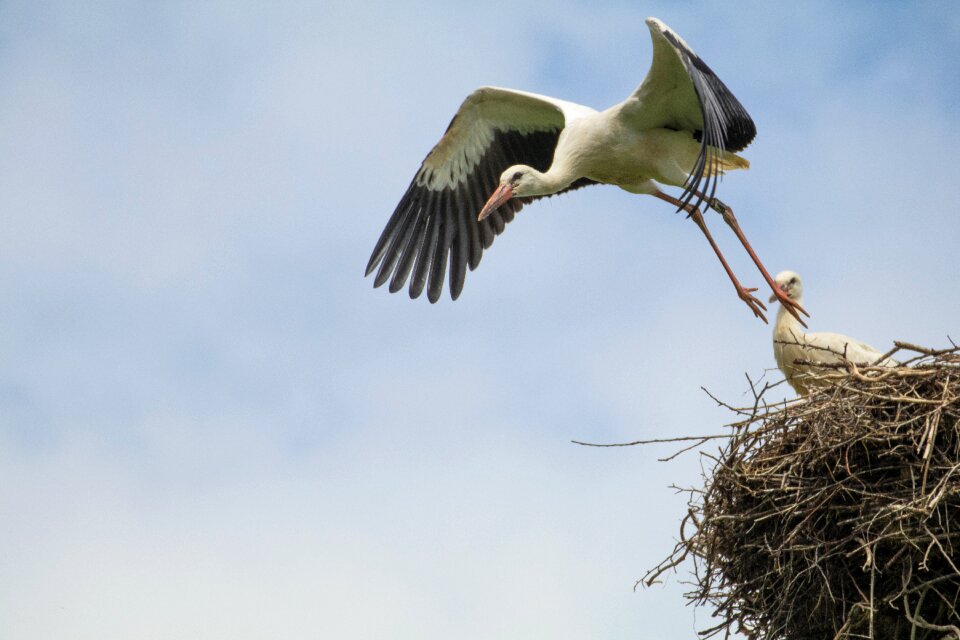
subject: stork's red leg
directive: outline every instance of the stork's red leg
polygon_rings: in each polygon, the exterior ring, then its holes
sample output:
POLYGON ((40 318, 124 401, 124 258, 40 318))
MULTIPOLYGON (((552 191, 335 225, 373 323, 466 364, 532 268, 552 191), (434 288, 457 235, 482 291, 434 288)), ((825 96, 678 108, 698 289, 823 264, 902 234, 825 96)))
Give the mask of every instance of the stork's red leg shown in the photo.
POLYGON ((728 264, 720 249, 714 240, 706 225, 700 210, 690 205, 684 205, 681 201, 661 192, 657 191, 652 194, 661 199, 687 211, 689 216, 702 232, 715 252, 735 288, 740 299, 744 301, 754 314, 766 323, 767 321, 762 311, 766 310, 765 304, 751 294, 758 289, 743 287, 728 264))
POLYGON ((774 281, 754 251, 741 229, 731 208, 716 198, 707 199, 711 208, 718 212, 728 226, 732 229, 771 288, 774 294, 787 311, 797 319, 806 328, 806 323, 801 319, 799 312, 809 317, 809 313, 795 301, 789 298, 774 281))

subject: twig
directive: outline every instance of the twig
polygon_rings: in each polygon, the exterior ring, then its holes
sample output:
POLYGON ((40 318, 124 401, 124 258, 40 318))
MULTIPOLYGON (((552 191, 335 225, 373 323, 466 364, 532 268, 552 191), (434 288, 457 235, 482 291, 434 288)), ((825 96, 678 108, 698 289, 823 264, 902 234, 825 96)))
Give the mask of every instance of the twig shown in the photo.
POLYGON ((572 443, 584 446, 599 447, 622 447, 649 444, 691 441, 705 442, 710 440, 731 438, 731 434, 715 434, 717 435, 697 436, 690 436, 641 440, 624 443, 591 443, 575 440, 571 440, 572 443))

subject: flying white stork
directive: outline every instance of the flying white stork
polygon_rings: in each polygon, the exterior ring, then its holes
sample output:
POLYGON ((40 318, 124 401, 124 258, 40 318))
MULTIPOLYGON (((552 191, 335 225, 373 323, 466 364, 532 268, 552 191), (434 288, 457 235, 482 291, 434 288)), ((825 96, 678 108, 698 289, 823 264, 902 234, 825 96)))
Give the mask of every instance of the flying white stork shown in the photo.
POLYGON ((743 234, 730 207, 714 198, 718 177, 726 170, 748 168, 749 162, 734 153, 748 146, 757 132, 750 116, 726 86, 677 34, 655 17, 646 19, 654 47, 650 70, 640 87, 624 101, 601 112, 578 104, 525 92, 492 87, 479 88, 466 98, 438 144, 428 154, 379 238, 365 270, 368 276, 376 270, 375 288, 390 280, 389 291, 398 292, 410 277, 409 297, 418 298, 426 285, 429 301, 436 302, 441 295, 448 259, 450 296, 455 300, 462 291, 467 268, 476 269, 482 255, 525 203, 543 197, 598 183, 613 184, 633 193, 653 195, 687 212, 709 241, 740 297, 763 322, 766 306, 738 281, 709 232, 699 208, 702 203, 717 211, 733 230, 782 304, 802 323, 798 312, 807 312, 780 291, 743 234), (657 183, 684 188, 678 199, 662 192, 657 183))
MULTIPOLYGON (((827 364, 853 363, 861 366, 876 365, 894 368, 898 363, 868 344, 842 334, 827 332, 805 333, 797 320, 786 312, 786 305, 781 305, 774 327, 773 338, 774 355, 778 366, 796 392, 801 395, 808 395, 815 386, 815 381, 810 375, 822 370, 814 365, 800 364, 796 361, 803 361, 827 364)), ((792 300, 798 304, 802 303, 803 286, 799 275, 791 271, 783 271, 776 276, 775 281, 780 289, 792 300)), ((771 295, 770 303, 778 298, 771 295)))

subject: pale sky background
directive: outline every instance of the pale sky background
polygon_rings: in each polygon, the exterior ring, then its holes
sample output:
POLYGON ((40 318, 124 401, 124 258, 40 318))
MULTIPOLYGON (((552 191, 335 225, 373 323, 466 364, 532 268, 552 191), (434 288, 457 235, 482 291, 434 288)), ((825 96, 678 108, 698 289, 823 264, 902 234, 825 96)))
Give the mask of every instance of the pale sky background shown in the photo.
MULTIPOLYGON (((960 183, 960 11, 955 3, 539 2, 463 3, 24 2, 0 2, 0 633, 10 639, 223 638, 427 640, 691 638, 712 619, 684 602, 686 567, 663 586, 633 591, 634 582, 671 550, 685 507, 670 486, 698 482, 698 456, 660 463, 672 447, 591 449, 569 443, 573 439, 605 442, 717 432, 732 417, 706 398, 700 385, 733 402, 745 400, 746 380, 773 366, 770 331, 739 301, 697 229, 656 199, 595 187, 527 207, 468 277, 461 300, 433 305, 374 289, 362 275, 370 250, 407 183, 467 92, 482 84, 522 88, 603 108, 624 98, 644 78, 651 57, 645 16, 656 15, 677 30, 720 75, 753 115, 760 133, 746 153, 754 168, 728 176, 720 187, 767 266, 803 274, 813 329, 847 332, 885 349, 896 338, 937 346, 960 334, 957 188, 960 183)), ((744 282, 760 286, 761 279, 717 215, 708 220, 744 282)))

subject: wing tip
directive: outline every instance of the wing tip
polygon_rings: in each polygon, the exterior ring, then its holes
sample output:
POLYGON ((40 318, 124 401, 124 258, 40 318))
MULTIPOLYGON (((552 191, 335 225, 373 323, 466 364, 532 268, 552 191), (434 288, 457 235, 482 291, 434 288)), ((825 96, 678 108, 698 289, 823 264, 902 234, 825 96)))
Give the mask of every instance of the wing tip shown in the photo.
POLYGON ((380 264, 386 252, 386 244, 381 238, 378 242, 368 261, 365 270, 364 277, 370 276, 377 268, 380 264))
POLYGON ((692 53, 692 48, 673 30, 665 23, 661 20, 652 16, 645 19, 645 22, 652 35, 660 35, 667 39, 673 46, 687 49, 692 53))
POLYGON ((416 300, 422 294, 423 288, 423 284, 418 284, 416 280, 411 281, 408 291, 409 298, 412 300, 416 300))
POLYGON ((391 270, 381 269, 374 280, 374 288, 379 288, 390 279, 392 272, 391 270))

